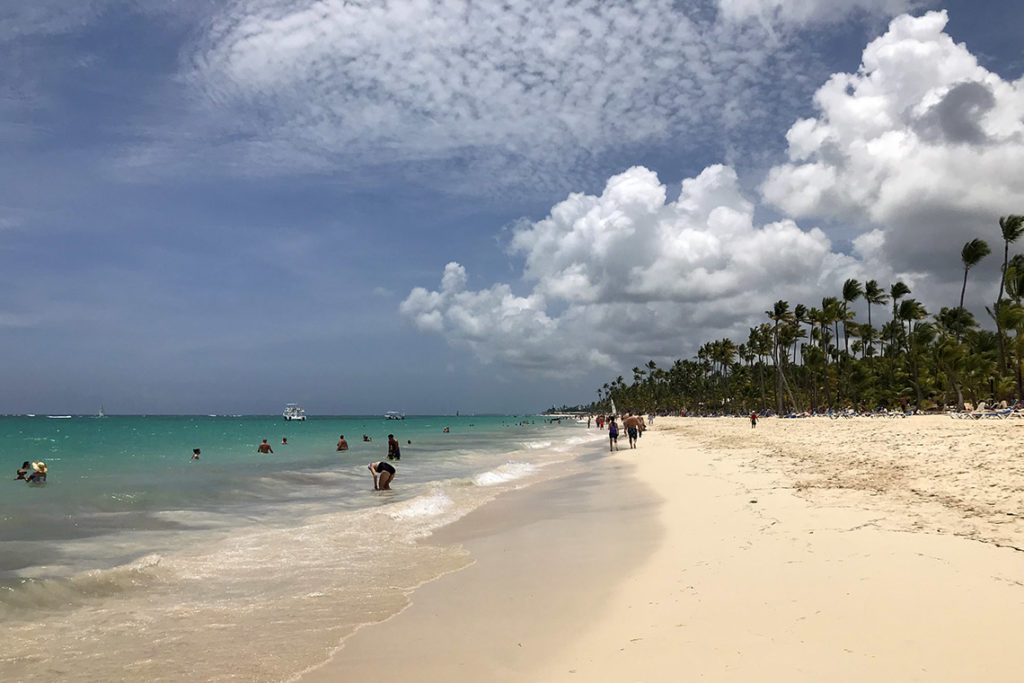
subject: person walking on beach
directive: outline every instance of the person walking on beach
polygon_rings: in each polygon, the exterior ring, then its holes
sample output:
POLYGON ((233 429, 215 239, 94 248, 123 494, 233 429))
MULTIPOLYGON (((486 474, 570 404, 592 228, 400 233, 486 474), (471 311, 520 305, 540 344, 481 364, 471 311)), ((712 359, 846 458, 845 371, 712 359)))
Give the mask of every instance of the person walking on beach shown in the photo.
POLYGON ((257 452, 262 454, 273 453, 272 447, 270 445, 267 441, 267 439, 263 439, 262 443, 257 447, 257 452))
POLYGON ((635 449, 638 437, 640 420, 635 416, 628 414, 626 418, 624 418, 623 425, 626 428, 628 437, 628 441, 630 448, 635 449))
POLYGON ((395 468, 389 463, 384 461, 380 461, 375 463, 369 463, 368 468, 372 473, 374 480, 374 490, 390 490, 390 483, 393 479, 396 473, 395 468))
POLYGON ((609 426, 608 430, 610 442, 610 450, 618 450, 617 444, 618 428, 614 417, 612 417, 609 422, 609 426))
POLYGON ((400 452, 400 446, 393 434, 388 434, 388 460, 400 460, 401 455, 400 452))
POLYGON ((752 412, 750 416, 751 428, 756 428, 757 422, 758 417, 756 412, 752 412))
POLYGON ((345 441, 344 435, 340 435, 337 444, 336 451, 346 451, 349 447, 346 440, 345 441))

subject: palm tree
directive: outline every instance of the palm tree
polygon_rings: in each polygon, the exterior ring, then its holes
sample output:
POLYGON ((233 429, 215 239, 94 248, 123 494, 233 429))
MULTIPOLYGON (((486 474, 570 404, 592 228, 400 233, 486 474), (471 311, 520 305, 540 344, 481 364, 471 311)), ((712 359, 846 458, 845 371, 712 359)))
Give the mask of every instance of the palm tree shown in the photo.
MULTIPOLYGON (((983 258, 991 253, 989 245, 983 240, 979 238, 975 238, 964 245, 961 253, 961 257, 964 268, 964 277, 959 306, 960 310, 963 311, 964 300, 968 274, 969 270, 980 262, 983 258)), ((961 337, 959 329, 957 332, 957 342, 961 337)))
MULTIPOLYGON (((882 305, 886 303, 889 298, 884 291, 878 284, 876 280, 870 280, 865 282, 864 287, 864 297, 867 303, 867 320, 868 327, 872 327, 871 312, 871 305, 882 305)), ((869 339, 868 348, 868 355, 873 356, 873 345, 869 339)))
POLYGON ((898 314, 901 322, 907 322, 904 331, 904 343, 911 374, 911 382, 915 391, 916 401, 916 408, 920 410, 923 399, 923 392, 920 379, 920 359, 922 342, 926 341, 933 331, 930 325, 919 321, 927 317, 927 312, 921 304, 913 299, 907 299, 900 303, 898 314))
POLYGON ((864 292, 860 283, 856 280, 851 278, 846 280, 843 286, 842 291, 843 304, 842 305, 842 317, 844 336, 844 348, 847 354, 849 353, 848 328, 848 322, 849 318, 848 311, 849 304, 862 296, 864 292))
POLYGON ((1001 375, 1006 373, 1005 344, 1005 333, 1000 321, 999 310, 1002 304, 1006 274, 1009 261, 1009 245, 1019 239, 1024 233, 1024 215, 1010 215, 999 218, 999 224, 1004 243, 1004 259, 1001 270, 999 289, 994 316, 996 321, 999 345, 999 369, 1001 375))
POLYGON ((797 411, 796 403, 786 377, 783 365, 786 359, 786 355, 780 353, 781 339, 783 338, 782 331, 784 326, 795 321, 793 314, 789 310, 789 303, 783 300, 779 300, 773 305, 773 309, 765 312, 774 323, 771 329, 774 341, 773 345, 773 359, 776 370, 776 400, 777 410, 780 415, 783 411, 784 391, 789 397, 793 412, 797 411))

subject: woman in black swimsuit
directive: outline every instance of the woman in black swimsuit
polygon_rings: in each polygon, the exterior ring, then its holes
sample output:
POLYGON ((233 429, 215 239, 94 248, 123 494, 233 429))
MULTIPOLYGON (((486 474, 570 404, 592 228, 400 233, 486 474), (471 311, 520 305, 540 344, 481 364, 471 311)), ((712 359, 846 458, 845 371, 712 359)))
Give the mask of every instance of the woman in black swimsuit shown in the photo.
POLYGON ((389 463, 385 461, 380 461, 375 463, 371 463, 367 466, 374 478, 374 490, 390 490, 390 481, 392 481, 396 473, 395 468, 389 463))

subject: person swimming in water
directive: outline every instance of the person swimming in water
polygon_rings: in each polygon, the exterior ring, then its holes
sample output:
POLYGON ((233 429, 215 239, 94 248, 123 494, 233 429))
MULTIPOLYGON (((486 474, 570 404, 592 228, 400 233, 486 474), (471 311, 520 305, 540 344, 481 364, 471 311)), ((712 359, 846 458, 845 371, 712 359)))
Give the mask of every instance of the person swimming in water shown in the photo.
POLYGON ((396 473, 395 468, 389 463, 384 461, 380 461, 375 463, 369 463, 368 468, 372 473, 374 480, 374 490, 390 490, 390 483, 393 479, 396 473))
POLYGON ((27 476, 30 470, 31 466, 29 461, 25 461, 21 467, 17 471, 17 475, 15 480, 27 480, 27 476))
POLYGON ((191 460, 198 460, 200 457, 200 449, 198 448, 194 448, 191 460))

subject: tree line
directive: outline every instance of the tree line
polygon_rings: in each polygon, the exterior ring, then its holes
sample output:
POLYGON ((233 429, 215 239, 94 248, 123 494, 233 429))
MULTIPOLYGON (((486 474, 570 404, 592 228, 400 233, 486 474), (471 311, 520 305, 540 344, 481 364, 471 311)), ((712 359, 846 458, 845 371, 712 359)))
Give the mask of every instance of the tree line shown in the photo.
POLYGON ((835 409, 905 409, 928 410, 944 406, 963 408, 965 402, 1024 400, 1024 303, 1024 254, 1010 255, 1010 246, 1024 235, 1024 215, 1009 215, 999 219, 1003 249, 997 300, 984 308, 992 326, 984 328, 963 305, 971 270, 992 252, 986 240, 975 238, 965 244, 961 252, 963 282, 958 303, 930 314, 901 280, 884 286, 873 280, 847 279, 837 296, 825 296, 817 307, 777 300, 762 323, 751 329, 742 343, 726 338, 703 343, 694 358, 676 360, 670 368, 660 368, 653 360, 632 370, 632 382, 620 375, 597 390, 598 399, 588 407, 593 412, 609 411, 612 400, 619 411, 641 412, 738 413, 773 410, 778 414, 835 409), (862 299, 866 304, 866 320, 859 321, 852 305, 862 299))

